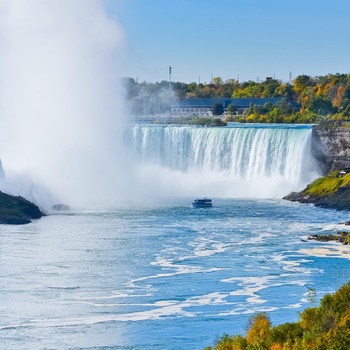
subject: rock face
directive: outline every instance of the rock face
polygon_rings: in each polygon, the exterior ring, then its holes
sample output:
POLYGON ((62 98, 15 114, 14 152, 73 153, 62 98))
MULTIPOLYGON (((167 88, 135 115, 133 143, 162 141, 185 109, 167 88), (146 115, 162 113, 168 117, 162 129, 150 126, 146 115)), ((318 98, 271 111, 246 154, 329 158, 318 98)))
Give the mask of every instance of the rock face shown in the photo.
POLYGON ((334 170, 340 170, 346 168, 350 168, 350 127, 344 126, 326 125, 314 126, 312 132, 312 151, 320 166, 324 175, 334 170))
POLYGON ((350 187, 343 190, 339 190, 335 193, 328 196, 324 196, 310 195, 306 190, 297 193, 293 192, 282 198, 287 200, 292 201, 303 203, 309 203, 319 207, 331 209, 342 210, 350 210, 350 187))
POLYGON ((44 215, 36 205, 23 198, 19 196, 14 196, 6 194, 0 191, 0 224, 13 224, 17 225, 30 223, 32 219, 38 219, 44 215))

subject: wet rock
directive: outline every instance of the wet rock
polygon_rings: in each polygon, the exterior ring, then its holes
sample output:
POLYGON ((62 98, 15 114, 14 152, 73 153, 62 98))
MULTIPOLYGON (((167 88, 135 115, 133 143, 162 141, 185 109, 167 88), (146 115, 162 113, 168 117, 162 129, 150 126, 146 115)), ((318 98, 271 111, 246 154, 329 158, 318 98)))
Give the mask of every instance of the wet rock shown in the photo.
POLYGON ((328 242, 333 241, 341 243, 344 245, 346 245, 350 244, 350 232, 344 231, 340 231, 335 235, 331 234, 327 235, 312 235, 307 238, 310 240, 315 240, 321 242, 328 242))
POLYGON ((51 209, 55 211, 70 211, 70 209, 71 209, 69 205, 63 204, 56 204, 52 206, 51 209))

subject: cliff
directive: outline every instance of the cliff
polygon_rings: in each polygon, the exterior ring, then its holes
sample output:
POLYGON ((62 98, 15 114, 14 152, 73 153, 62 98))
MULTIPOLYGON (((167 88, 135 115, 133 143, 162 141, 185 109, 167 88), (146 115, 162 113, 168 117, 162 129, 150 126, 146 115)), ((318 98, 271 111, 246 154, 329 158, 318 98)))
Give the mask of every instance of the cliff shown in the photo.
POLYGON ((320 166, 323 174, 327 174, 334 170, 341 170, 346 168, 350 168, 350 125, 342 123, 337 124, 326 124, 314 126, 312 132, 312 151, 320 166))

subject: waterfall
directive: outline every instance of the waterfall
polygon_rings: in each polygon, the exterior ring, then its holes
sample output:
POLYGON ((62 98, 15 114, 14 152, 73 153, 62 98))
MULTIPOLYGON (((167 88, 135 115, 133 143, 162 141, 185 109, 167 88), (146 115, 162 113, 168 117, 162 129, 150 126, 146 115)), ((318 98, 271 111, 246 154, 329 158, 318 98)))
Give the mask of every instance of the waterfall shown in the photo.
POLYGON ((173 126, 134 125, 127 129, 125 137, 141 170, 141 176, 146 176, 145 181, 148 187, 152 185, 170 195, 183 194, 239 197, 270 198, 280 197, 294 190, 300 190, 309 182, 319 175, 316 164, 311 154, 311 127, 307 126, 273 125, 245 125, 217 128, 173 126))

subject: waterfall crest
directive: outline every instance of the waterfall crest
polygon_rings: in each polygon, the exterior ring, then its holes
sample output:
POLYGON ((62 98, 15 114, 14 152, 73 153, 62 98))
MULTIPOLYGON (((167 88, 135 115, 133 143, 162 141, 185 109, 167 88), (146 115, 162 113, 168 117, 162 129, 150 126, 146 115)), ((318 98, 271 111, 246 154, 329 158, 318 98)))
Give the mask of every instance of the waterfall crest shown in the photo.
POLYGON ((293 190, 299 190, 318 175, 317 166, 311 154, 311 128, 306 126, 247 126, 215 128, 172 126, 162 126, 137 125, 129 127, 127 131, 127 138, 136 159, 148 177, 157 178, 157 186, 169 180, 174 188, 178 188, 176 193, 183 193, 181 186, 189 193, 194 194, 192 190, 201 191, 209 195, 241 197, 268 198, 280 197, 293 190))

